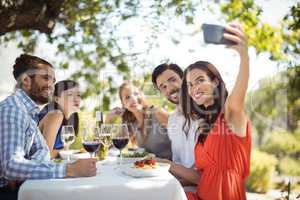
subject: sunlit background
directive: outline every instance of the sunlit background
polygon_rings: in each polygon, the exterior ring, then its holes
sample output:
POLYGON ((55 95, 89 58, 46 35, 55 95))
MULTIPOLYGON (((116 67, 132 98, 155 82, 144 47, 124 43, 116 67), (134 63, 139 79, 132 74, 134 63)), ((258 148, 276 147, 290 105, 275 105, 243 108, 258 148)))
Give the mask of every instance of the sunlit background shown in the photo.
POLYGON ((214 64, 219 69, 229 91, 233 87, 239 65, 238 55, 233 51, 221 45, 209 45, 204 43, 201 28, 202 23, 211 23, 224 25, 233 19, 243 24, 249 37, 250 73, 250 80, 247 97, 247 110, 253 126, 253 148, 251 164, 251 173, 247 183, 248 199, 288 199, 289 192, 294 194, 289 199, 295 199, 300 190, 300 69, 299 60, 300 46, 299 42, 300 34, 300 2, 296 0, 235 0, 155 1, 151 0, 143 1, 103 1, 93 0, 94 5, 102 4, 103 9, 84 3, 69 6, 60 17, 51 35, 43 34, 37 31, 27 31, 10 33, 0 37, 0 100, 2 100, 14 91, 15 82, 12 75, 12 67, 16 58, 25 51, 45 59, 55 66, 57 80, 72 79, 79 81, 83 96, 83 103, 81 109, 82 116, 89 115, 93 117, 95 110, 101 110, 105 112, 114 107, 120 105, 117 94, 118 86, 125 80, 134 81, 145 93, 148 100, 152 103, 163 107, 171 112, 174 107, 169 103, 153 88, 150 78, 152 70, 158 65, 164 62, 175 63, 185 69, 188 65, 200 60, 205 60, 214 64))

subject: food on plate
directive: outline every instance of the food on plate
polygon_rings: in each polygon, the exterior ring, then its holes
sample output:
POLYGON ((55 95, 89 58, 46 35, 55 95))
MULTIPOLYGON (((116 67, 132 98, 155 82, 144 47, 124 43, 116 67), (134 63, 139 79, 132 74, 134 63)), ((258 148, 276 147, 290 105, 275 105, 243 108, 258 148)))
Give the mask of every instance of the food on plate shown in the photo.
POLYGON ((128 153, 122 154, 123 158, 138 158, 147 156, 149 153, 145 152, 136 152, 132 153, 128 153))
POLYGON ((134 164, 135 169, 136 168, 149 169, 155 169, 158 165, 155 160, 151 159, 146 159, 138 161, 137 160, 134 164))

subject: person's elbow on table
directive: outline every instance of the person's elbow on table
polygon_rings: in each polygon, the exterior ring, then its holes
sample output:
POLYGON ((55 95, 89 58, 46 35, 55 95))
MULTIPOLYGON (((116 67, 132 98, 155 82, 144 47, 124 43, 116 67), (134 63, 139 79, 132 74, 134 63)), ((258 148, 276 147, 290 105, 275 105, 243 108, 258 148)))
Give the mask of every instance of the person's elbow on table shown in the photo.
POLYGON ((80 159, 74 162, 67 165, 67 177, 86 177, 95 176, 97 171, 96 166, 96 161, 98 161, 94 158, 91 158, 87 159, 80 159))

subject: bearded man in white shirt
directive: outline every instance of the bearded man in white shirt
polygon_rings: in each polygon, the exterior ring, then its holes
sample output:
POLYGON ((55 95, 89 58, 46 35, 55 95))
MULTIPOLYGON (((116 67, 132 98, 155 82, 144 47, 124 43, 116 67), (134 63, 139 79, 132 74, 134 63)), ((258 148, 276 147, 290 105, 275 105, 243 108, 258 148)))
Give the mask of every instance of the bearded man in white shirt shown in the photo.
POLYGON ((158 161, 163 162, 169 163, 171 165, 170 172, 180 181, 183 186, 185 186, 185 191, 190 190, 195 188, 186 186, 195 186, 198 182, 200 176, 194 169, 194 148, 196 143, 197 137, 197 133, 198 123, 195 121, 191 121, 190 129, 188 131, 185 125, 185 118, 182 114, 180 110, 179 102, 180 96, 180 90, 182 81, 183 71, 179 66, 175 64, 171 64, 163 63, 155 68, 152 74, 152 80, 153 84, 160 92, 164 96, 172 103, 176 105, 175 111, 169 116, 168 123, 168 135, 171 141, 172 153, 172 161, 163 159, 158 159, 158 161))

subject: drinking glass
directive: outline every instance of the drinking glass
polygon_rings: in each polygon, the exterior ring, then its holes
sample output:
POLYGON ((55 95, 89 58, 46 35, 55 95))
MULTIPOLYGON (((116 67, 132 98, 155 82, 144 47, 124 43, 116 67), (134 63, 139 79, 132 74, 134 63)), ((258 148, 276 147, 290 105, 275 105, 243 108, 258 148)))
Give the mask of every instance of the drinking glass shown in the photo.
POLYGON ((112 125, 112 127, 111 132, 113 145, 118 149, 119 149, 120 155, 120 159, 119 166, 122 165, 122 150, 125 148, 129 141, 129 133, 128 128, 126 124, 115 124, 117 125, 112 125))
POLYGON ((99 133, 99 136, 102 143, 108 150, 109 148, 112 144, 112 133, 113 125, 111 124, 102 124, 101 127, 101 129, 99 133))
POLYGON ((97 152, 98 151, 101 144, 99 136, 99 132, 98 132, 95 127, 94 129, 89 128, 85 128, 83 132, 82 143, 82 144, 86 151, 90 153, 90 154, 91 159, 94 155, 95 157, 95 152, 97 152))
POLYGON ((73 126, 69 125, 64 125, 66 126, 62 126, 61 135, 61 139, 63 143, 65 148, 67 151, 67 162, 70 161, 70 155, 68 151, 69 150, 69 146, 75 141, 75 132, 73 126))

